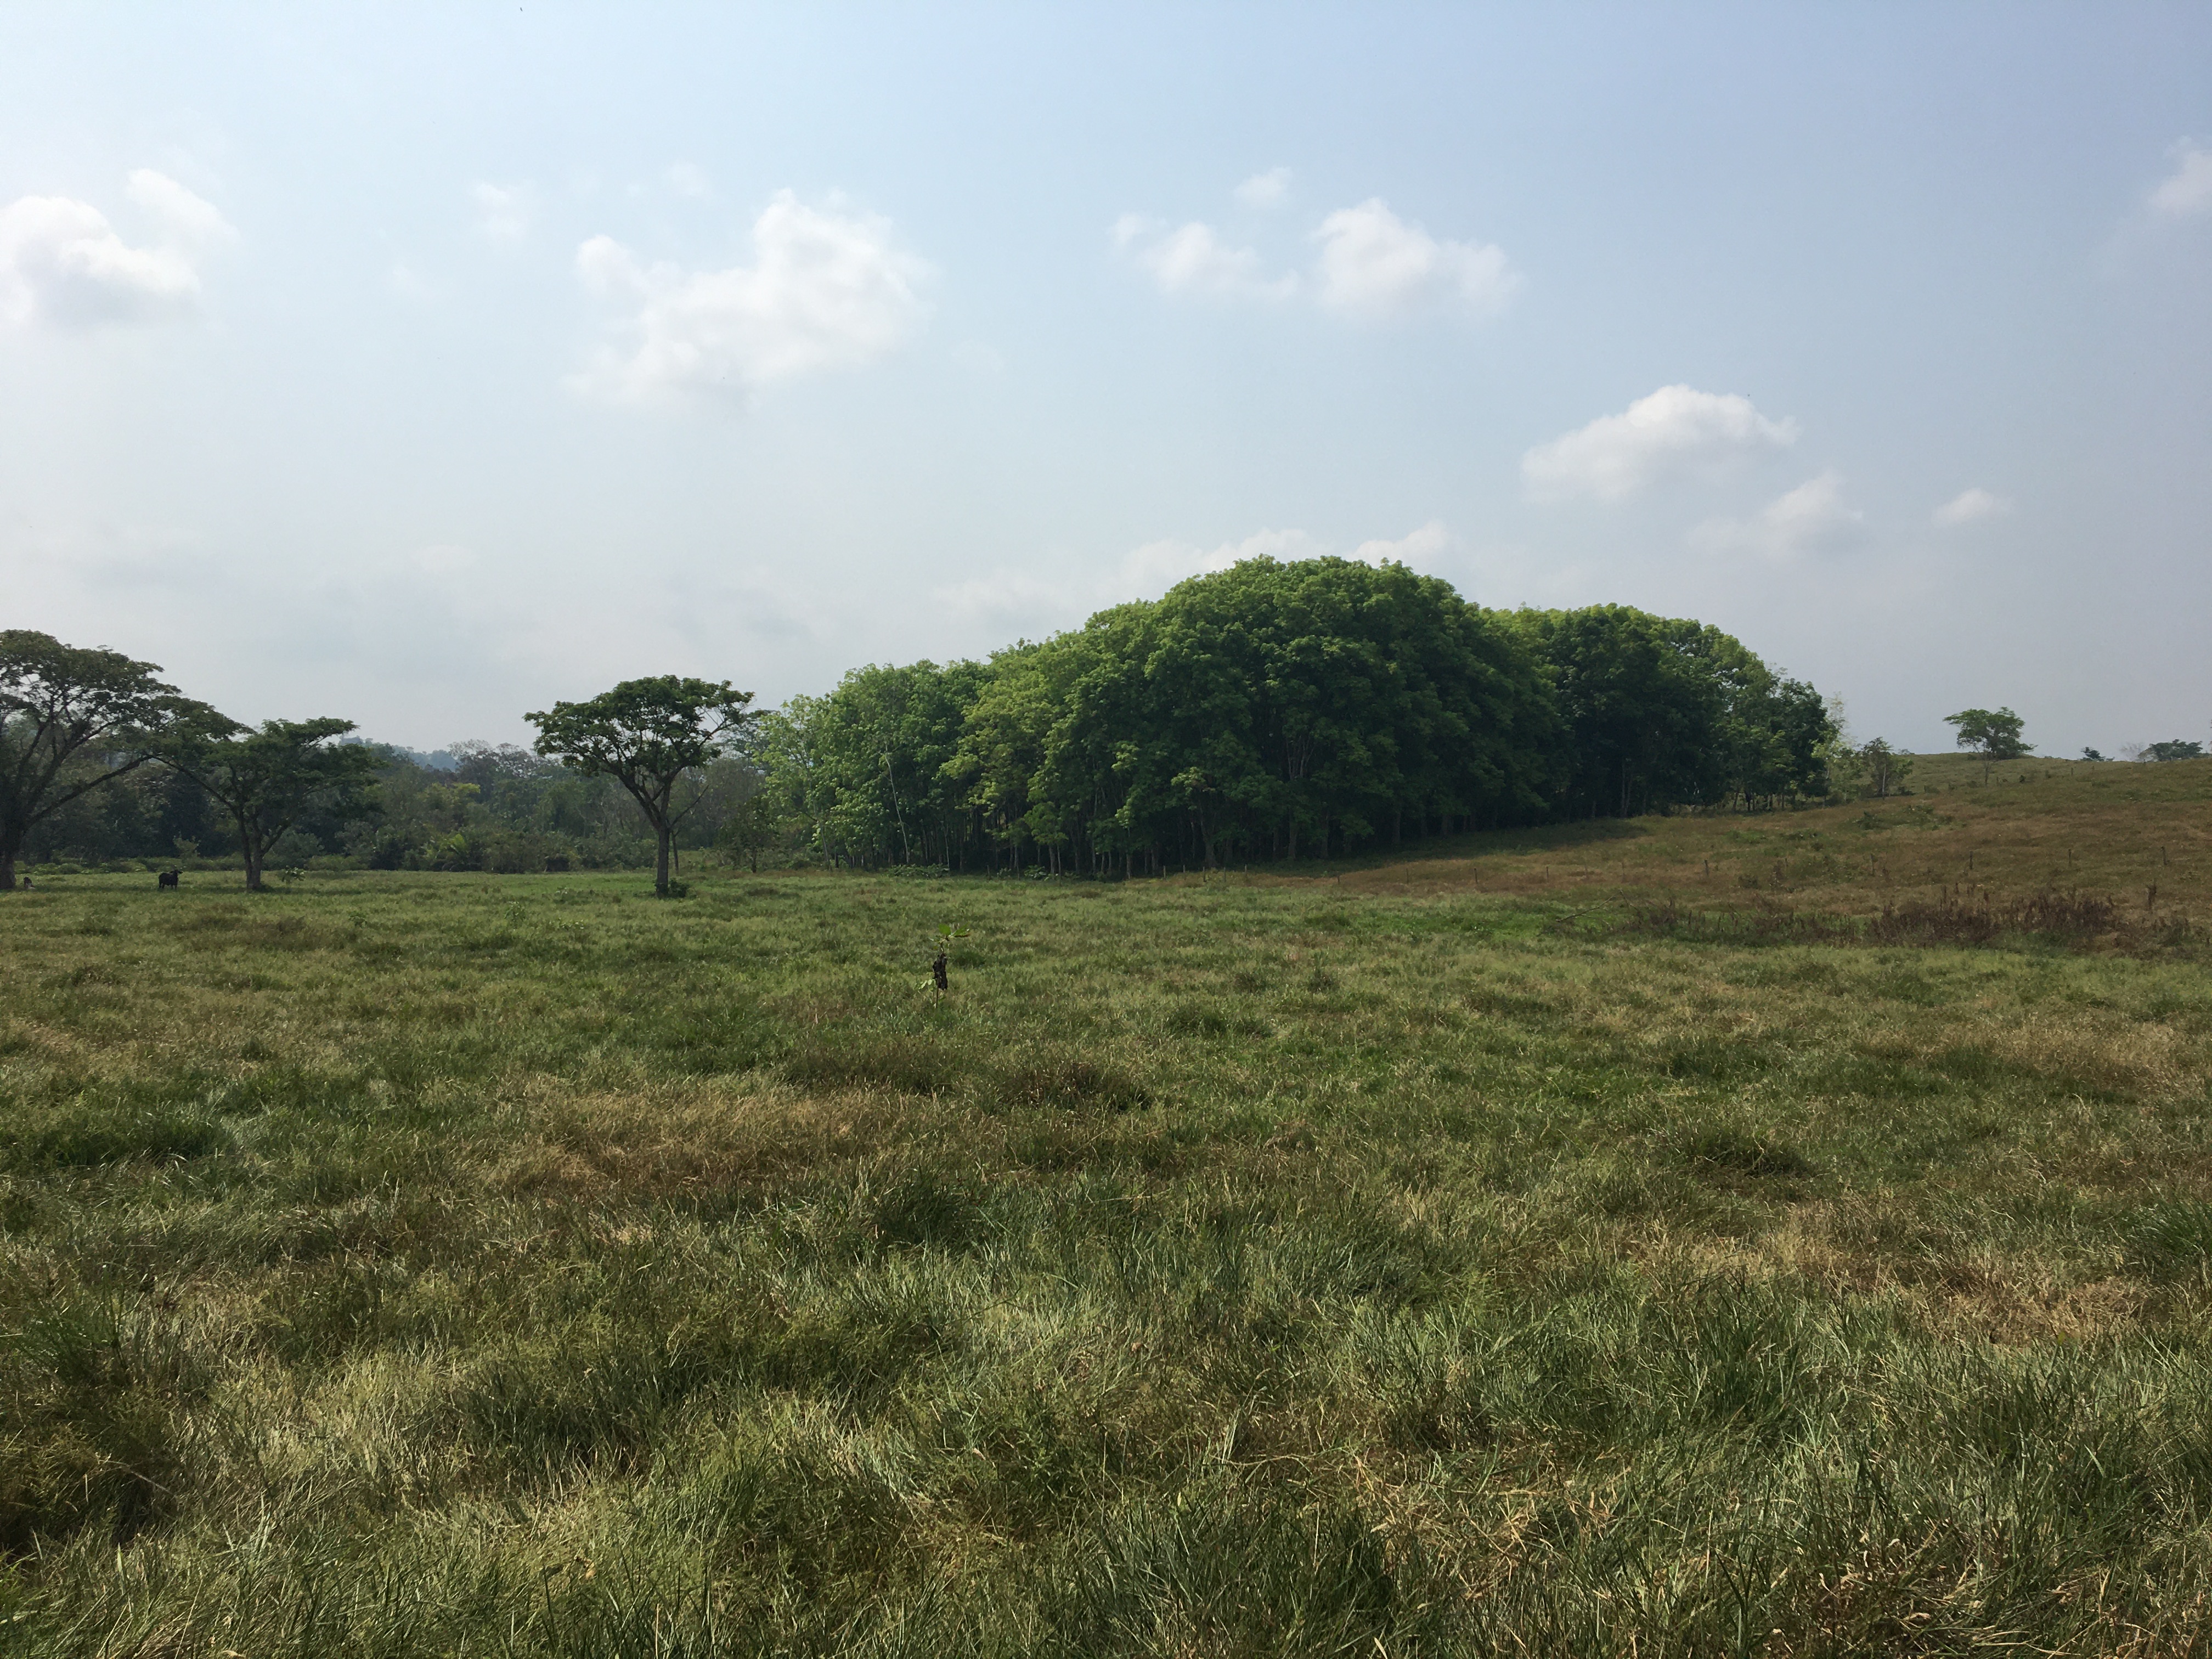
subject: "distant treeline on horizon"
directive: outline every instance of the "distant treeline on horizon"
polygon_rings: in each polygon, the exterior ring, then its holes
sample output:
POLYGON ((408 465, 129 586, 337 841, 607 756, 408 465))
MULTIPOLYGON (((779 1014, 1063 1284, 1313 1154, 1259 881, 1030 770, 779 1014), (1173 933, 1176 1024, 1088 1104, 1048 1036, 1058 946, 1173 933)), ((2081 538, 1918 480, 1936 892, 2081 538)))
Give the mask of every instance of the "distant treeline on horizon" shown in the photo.
MULTIPOLYGON (((1489 611, 1403 566, 1326 558, 1285 563, 1259 558, 1096 615, 1082 628, 975 661, 858 667, 825 696, 796 697, 758 719, 740 750, 702 769, 678 845, 844 864, 1116 872, 1324 856, 1465 830, 1700 806, 1753 809, 1826 795, 1840 733, 1820 696, 1713 626, 1610 605, 1567 611, 1489 611)), ((280 862, 337 854, 379 867, 519 869, 646 862, 653 842, 618 787, 511 745, 465 743, 429 753, 383 745, 380 812, 342 822, 307 815, 289 836, 280 862)), ((223 854, 226 831, 189 778, 150 771, 131 785, 101 791, 40 827, 32 855, 105 859, 223 854)))

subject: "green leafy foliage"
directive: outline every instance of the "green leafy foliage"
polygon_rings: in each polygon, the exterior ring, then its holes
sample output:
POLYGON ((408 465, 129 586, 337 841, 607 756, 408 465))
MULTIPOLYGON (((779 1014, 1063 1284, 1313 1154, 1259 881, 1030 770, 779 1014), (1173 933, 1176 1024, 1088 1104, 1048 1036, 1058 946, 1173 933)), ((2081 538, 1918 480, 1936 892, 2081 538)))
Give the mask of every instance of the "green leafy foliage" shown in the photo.
POLYGON ((2202 744, 2192 740, 2172 739, 2146 744, 2142 752, 2142 759, 2161 763, 2203 757, 2205 751, 2202 744))
POLYGON ((264 860, 290 829, 310 811, 319 811, 337 817, 358 817, 374 811, 378 753, 364 745, 334 741, 355 729, 352 721, 330 717, 301 721, 269 720, 254 729, 208 711, 173 726, 155 752, 162 763, 191 778, 229 818, 246 860, 246 884, 251 891, 263 889, 264 860))
POLYGON ((1822 751, 1834 725, 1823 701, 1808 684, 1778 677, 1735 639, 1706 624, 1661 617, 1621 605, 1601 605, 1572 611, 1523 611, 1514 617, 1548 668, 1568 734, 1562 805, 1565 816, 1622 816, 1683 803, 1710 803, 1731 796, 1744 805, 1826 792, 1822 751))
POLYGON ((561 702, 525 717, 539 728, 537 753, 555 757, 581 775, 611 777, 632 796, 658 837, 655 893, 669 895, 674 828, 704 799, 701 791, 680 793, 678 786, 725 755, 751 722, 752 693, 735 690, 728 683, 663 675, 623 682, 598 696, 580 702, 561 702))
POLYGON ((1885 739, 1876 737, 1860 747, 1857 752, 1861 775, 1867 787, 1879 799, 1885 799, 1899 789, 1915 768, 1914 757, 1893 750, 1885 739))
POLYGON ((1759 805, 1825 791, 1833 722, 1812 687, 1776 675, 1737 641, 1713 629, 1621 608, 1506 615, 1466 603, 1443 580, 1335 558, 1282 563, 1261 557, 1180 584, 1161 599, 1101 611, 1079 630, 1002 651, 987 662, 862 668, 823 698, 798 698, 767 718, 757 750, 775 809, 817 858, 843 864, 1130 873, 1332 855, 1473 828, 1641 812, 1689 803, 1759 805))
POLYGON ((104 649, 74 648, 33 629, 0 629, 0 891, 15 890, 15 863, 33 829, 82 797, 130 774, 150 757, 146 744, 195 708, 156 678, 160 668, 104 649))
POLYGON ((1514 817, 1540 807, 1554 721, 1534 659, 1498 617, 1462 603, 1445 583, 1404 569, 1328 558, 1286 565, 1260 558, 1178 586, 1157 605, 1111 611, 1085 629, 1086 659, 1073 681, 1038 781, 1059 806, 1061 829, 1108 860, 1212 866, 1236 860, 1322 853, 1429 823, 1514 817))
POLYGON ((1957 746, 1975 751, 1989 762, 2021 758, 2033 752, 2033 748, 2024 741, 2024 720, 2008 708, 1993 710, 1971 708, 1944 717, 1945 723, 1954 726, 1957 746))
MULTIPOLYGON (((323 790, 247 859, 297 862, 337 849, 374 868, 519 872, 636 864, 648 845, 663 893, 684 848, 716 848, 726 860, 1060 875, 1133 874, 1346 855, 1473 830, 1724 805, 1753 808, 1824 793, 1838 756, 1835 723, 1809 686, 1778 675, 1717 629, 1620 607, 1507 614, 1469 604, 1440 580, 1340 559, 1255 560, 1180 584, 1159 601, 1114 607, 1079 629, 975 661, 855 668, 832 690, 759 714, 726 683, 665 676, 625 682, 598 697, 536 712, 535 750, 468 741, 432 757, 374 748, 380 811, 346 812, 359 798, 323 790)), ((154 788, 115 788, 71 799, 47 818, 46 841, 100 859, 191 845, 228 856, 236 814, 184 773, 154 788)), ((134 751, 110 747, 118 777, 134 751)))

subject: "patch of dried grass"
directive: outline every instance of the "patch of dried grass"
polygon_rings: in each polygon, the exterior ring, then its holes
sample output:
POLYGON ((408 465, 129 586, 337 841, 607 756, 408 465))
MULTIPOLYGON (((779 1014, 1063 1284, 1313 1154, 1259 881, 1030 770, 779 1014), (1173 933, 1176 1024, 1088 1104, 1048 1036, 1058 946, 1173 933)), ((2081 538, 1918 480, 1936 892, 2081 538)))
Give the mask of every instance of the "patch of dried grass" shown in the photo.
POLYGON ((509 1194, 629 1198, 657 1190, 769 1188, 803 1171, 848 1161, 902 1139, 905 1112, 881 1097, 856 1093, 813 1094, 763 1079, 744 1079, 732 1085, 675 1084, 617 1092, 567 1093, 556 1079, 541 1079, 520 1109, 528 1126, 501 1144, 502 1156, 486 1173, 489 1184, 509 1194))

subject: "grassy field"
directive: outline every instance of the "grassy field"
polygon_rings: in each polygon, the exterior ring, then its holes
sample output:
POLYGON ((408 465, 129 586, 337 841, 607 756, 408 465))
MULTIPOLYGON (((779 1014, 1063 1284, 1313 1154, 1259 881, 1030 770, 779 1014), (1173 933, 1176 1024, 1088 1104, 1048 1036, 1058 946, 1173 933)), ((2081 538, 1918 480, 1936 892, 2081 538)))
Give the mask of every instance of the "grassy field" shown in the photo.
POLYGON ((703 1655, 2190 1653, 2212 1646, 2211 768, 1924 761, 1906 799, 1769 817, 1668 818, 1469 839, 1411 859, 1119 884, 846 877, 709 877, 665 903, 636 876, 321 875, 249 900, 229 877, 62 876, 0 904, 0 1650, 80 1656, 703 1655), (947 997, 927 988, 927 935, 963 923, 947 997))

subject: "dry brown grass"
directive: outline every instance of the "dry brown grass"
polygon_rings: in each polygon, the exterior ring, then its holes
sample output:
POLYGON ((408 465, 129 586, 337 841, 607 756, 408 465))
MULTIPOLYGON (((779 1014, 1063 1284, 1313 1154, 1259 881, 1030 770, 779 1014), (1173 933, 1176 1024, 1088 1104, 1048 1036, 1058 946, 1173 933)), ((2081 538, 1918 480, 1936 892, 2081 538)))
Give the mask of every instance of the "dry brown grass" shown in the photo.
POLYGON ((1855 918, 2028 906, 2055 895, 2085 895, 2113 907, 2115 931, 2139 936, 2177 922, 2201 925, 2212 913, 2212 760, 2154 764, 2033 760, 1996 768, 1988 785, 1971 757, 1921 756, 1909 796, 1764 815, 1690 814, 1481 835, 1453 842, 1449 851, 1291 878, 1262 871, 1179 878, 1316 887, 1338 896, 1419 896, 1466 893, 1563 900, 1576 904, 1634 903, 1855 918))

